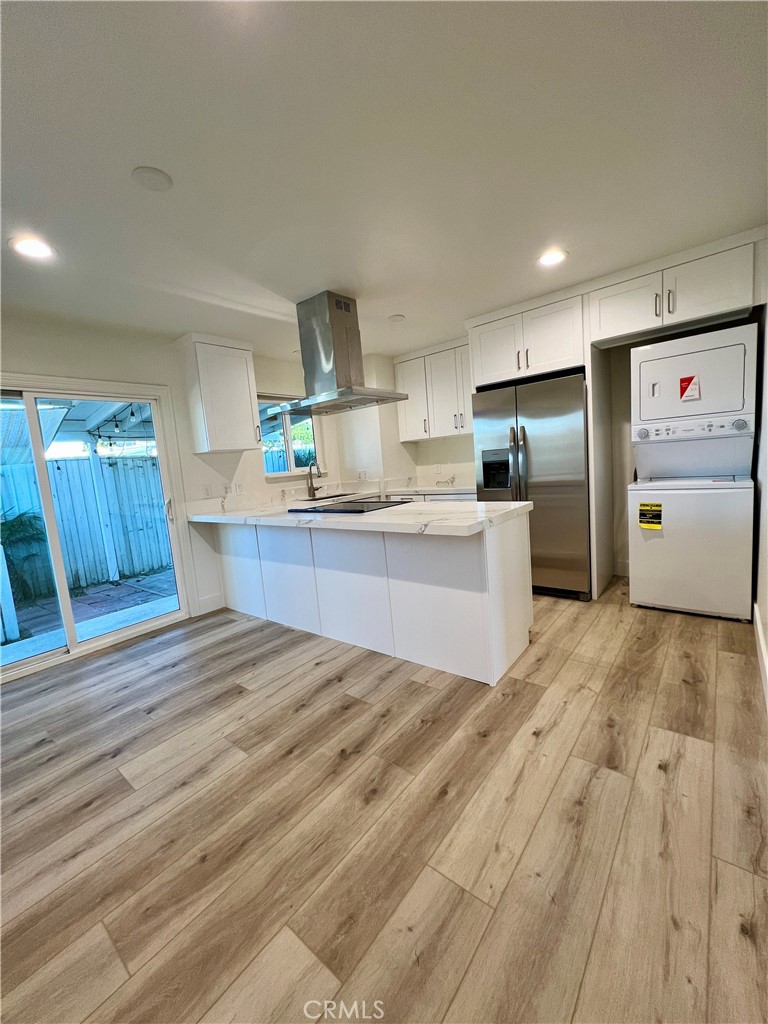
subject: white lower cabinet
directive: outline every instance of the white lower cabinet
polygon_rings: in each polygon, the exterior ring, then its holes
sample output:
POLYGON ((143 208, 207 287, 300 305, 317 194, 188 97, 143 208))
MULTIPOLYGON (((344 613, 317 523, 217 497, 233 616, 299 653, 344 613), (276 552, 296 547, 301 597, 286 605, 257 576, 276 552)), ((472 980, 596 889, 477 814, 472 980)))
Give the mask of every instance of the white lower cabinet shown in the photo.
POLYGON ((318 634, 321 630, 311 538, 309 529, 259 526, 257 532, 267 619, 299 629, 318 634))
POLYGON ((313 530, 304 532, 311 533, 321 630, 323 636, 389 655, 394 651, 384 540, 382 533, 351 532, 313 530))
POLYGON ((248 525, 231 524, 219 528, 217 532, 219 563, 226 606, 240 612, 262 618, 267 617, 261 571, 260 556, 256 528, 248 525))

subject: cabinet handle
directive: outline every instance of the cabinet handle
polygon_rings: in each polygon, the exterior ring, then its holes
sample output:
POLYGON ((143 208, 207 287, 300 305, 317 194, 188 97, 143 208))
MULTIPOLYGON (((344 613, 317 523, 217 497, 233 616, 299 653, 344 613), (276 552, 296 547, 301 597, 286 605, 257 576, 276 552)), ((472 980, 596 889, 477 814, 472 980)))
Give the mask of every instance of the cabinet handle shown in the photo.
POLYGON ((255 428, 256 439, 257 443, 260 443, 262 439, 260 425, 257 425, 255 428))
POLYGON ((458 418, 457 414, 454 414, 454 426, 458 431, 458 418))
POLYGON ((525 350, 525 361, 526 369, 529 369, 529 350, 527 347, 525 350))
POLYGON ((520 371, 521 369, 521 361, 519 349, 516 354, 517 366, 517 370, 520 371))
POLYGON ((423 422, 424 424, 424 432, 427 433, 427 419, 425 418, 423 422))
POLYGON ((671 314, 675 312, 674 292, 670 288, 667 292, 667 311, 671 314))
POLYGON ((460 415, 460 425, 463 430, 464 427, 464 416, 462 412, 460 415))
POLYGON ((654 302, 654 312, 656 317, 661 317, 662 313, 662 297, 661 293, 655 293, 654 302))

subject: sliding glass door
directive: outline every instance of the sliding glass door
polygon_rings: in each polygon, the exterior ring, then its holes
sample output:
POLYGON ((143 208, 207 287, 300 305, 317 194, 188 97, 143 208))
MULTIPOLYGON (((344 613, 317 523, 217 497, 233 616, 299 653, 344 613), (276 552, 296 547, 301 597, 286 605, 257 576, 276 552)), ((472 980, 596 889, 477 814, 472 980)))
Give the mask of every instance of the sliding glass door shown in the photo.
POLYGON ((72 649, 95 639, 146 624, 147 628, 181 610, 169 518, 172 511, 164 483, 154 403, 148 400, 81 398, 74 395, 27 394, 3 398, 2 449, 2 545, 6 567, 3 576, 1 665, 6 665, 62 647, 72 649))
MULTIPOLYGON (((66 647, 67 642, 53 569, 47 526, 43 511, 25 405, 21 395, 3 392, 0 396, 0 605, 0 663, 6 665, 66 647)), ((45 419, 45 409, 40 414, 45 419)))

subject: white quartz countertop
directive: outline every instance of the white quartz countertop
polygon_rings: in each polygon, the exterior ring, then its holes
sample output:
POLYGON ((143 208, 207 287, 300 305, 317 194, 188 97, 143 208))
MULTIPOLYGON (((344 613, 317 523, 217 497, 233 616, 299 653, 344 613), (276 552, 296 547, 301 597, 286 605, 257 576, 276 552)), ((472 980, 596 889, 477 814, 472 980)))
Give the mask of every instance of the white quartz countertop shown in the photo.
MULTIPOLYGON (((216 514, 192 515, 188 517, 191 522, 227 523, 282 527, 422 534, 449 536, 470 536, 532 511, 532 502, 473 502, 458 500, 454 502, 442 500, 438 502, 414 502, 360 514, 291 512, 284 508, 269 506, 262 509, 240 510, 216 514)), ((301 503, 295 502, 291 507, 297 507, 301 503)))

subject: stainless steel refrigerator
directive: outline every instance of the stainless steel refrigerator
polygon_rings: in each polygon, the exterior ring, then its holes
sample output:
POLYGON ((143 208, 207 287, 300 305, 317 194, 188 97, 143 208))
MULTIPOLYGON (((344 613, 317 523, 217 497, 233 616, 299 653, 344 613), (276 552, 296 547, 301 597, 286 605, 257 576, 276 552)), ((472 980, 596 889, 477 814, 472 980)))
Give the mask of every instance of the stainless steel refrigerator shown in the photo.
POLYGON ((590 551, 587 470, 586 394, 584 373, 578 372, 547 379, 483 390, 473 396, 473 418, 477 491, 478 501, 531 500, 534 506, 530 518, 533 587, 539 590, 568 592, 587 599, 590 595, 590 551))

